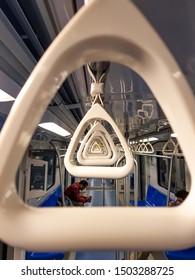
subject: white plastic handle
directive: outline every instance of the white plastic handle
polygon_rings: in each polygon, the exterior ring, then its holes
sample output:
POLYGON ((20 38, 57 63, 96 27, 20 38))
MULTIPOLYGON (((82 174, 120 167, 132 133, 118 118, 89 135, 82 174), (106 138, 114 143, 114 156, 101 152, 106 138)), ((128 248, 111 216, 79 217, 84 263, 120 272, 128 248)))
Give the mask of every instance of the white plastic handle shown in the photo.
POLYGON ((104 152, 103 148, 101 147, 101 143, 98 142, 98 139, 95 140, 97 141, 93 141, 93 144, 92 142, 91 147, 88 147, 89 151, 89 156, 90 158, 90 154, 99 155, 103 154, 104 152))
POLYGON ((138 143, 137 152, 138 153, 143 153, 147 152, 147 148, 145 143, 140 143, 139 145, 138 143))
POLYGON ((81 154, 85 160, 87 157, 86 155, 88 147, 90 146, 91 142, 96 136, 101 137, 104 142, 106 148, 108 153, 108 158, 110 158, 112 154, 112 150, 116 155, 116 148, 113 141, 111 137, 108 133, 106 129, 100 123, 96 123, 86 135, 78 152, 78 154, 81 154), (108 143, 109 141, 109 145, 108 143), (83 154, 82 152, 83 150, 83 154))
POLYGON ((100 155, 105 154, 105 150, 104 152, 102 145, 101 147, 101 142, 98 142, 102 140, 101 139, 96 138, 91 144, 88 148, 88 152, 87 154, 89 158, 91 154, 93 157, 93 155, 98 156, 98 155, 102 156, 100 155))
POLYGON ((154 149, 150 142, 146 142, 148 143, 139 143, 136 148, 136 153, 141 154, 139 153, 146 154, 150 154, 154 153, 154 149))
POLYGON ((181 151, 180 146, 178 141, 175 146, 174 153, 175 156, 183 156, 182 150, 181 152, 180 149, 181 151))
POLYGON ((0 239, 11 246, 40 251, 103 249, 118 249, 157 250, 168 249, 172 250, 194 246, 195 242, 195 145, 189 145, 189 138, 191 143, 195 143, 195 103, 193 94, 176 62, 164 44, 143 16, 134 5, 132 1, 126 0, 94 0, 79 11, 47 50, 36 66, 15 102, 0 135, 0 239), (112 61, 123 64, 137 72, 145 81, 153 92, 170 123, 173 130, 177 132, 179 142, 187 163, 191 177, 191 187, 189 195, 183 203, 177 207, 156 208, 150 207, 141 208, 137 207, 88 207, 78 208, 74 207, 42 208, 33 208, 25 205, 16 193, 15 179, 19 164, 34 132, 47 106, 66 77, 77 68, 91 61, 112 61), (59 225, 59 221, 65 221, 59 225))
POLYGON ((87 142, 84 148, 83 153, 83 158, 88 158, 100 156, 101 158, 101 156, 106 158, 110 158, 112 156, 112 152, 110 147, 103 133, 99 131, 95 131, 87 142), (99 147, 99 153, 96 153, 93 149, 93 142, 95 141, 99 147))
POLYGON ((146 149, 147 149, 146 153, 149 154, 153 154, 154 153, 154 149, 151 143, 149 142, 147 142, 146 145, 146 149))
POLYGON ((173 140, 171 139, 169 139, 165 144, 162 149, 163 156, 164 155, 174 155, 175 147, 176 146, 173 140))
POLYGON ((98 104, 93 105, 87 113, 79 124, 72 138, 67 150, 64 160, 65 166, 69 173, 77 177, 100 178, 108 178, 112 179, 115 178, 117 179, 125 177, 130 173, 134 163, 133 161, 133 157, 129 149, 125 139, 121 132, 116 124, 110 116, 101 105, 97 103, 98 104), (124 150, 125 155, 127 159, 125 165, 121 167, 114 167, 102 166, 105 165, 110 165, 116 162, 117 158, 117 152, 115 152, 115 146, 112 147, 113 141, 109 135, 110 139, 107 138, 111 146, 113 152, 112 158, 108 159, 101 159, 103 158, 95 159, 82 159, 82 152, 83 148, 91 133, 95 131, 96 129, 102 132, 107 133, 104 127, 99 123, 95 124, 87 134, 82 143, 80 148, 78 152, 77 158, 80 163, 85 164, 85 166, 78 166, 74 159, 74 155, 79 142, 89 122, 94 120, 103 120, 107 121, 111 125, 115 132, 124 150))
MULTIPOLYGON (((77 153, 77 159, 80 164, 89 166, 91 165, 100 166, 109 165, 109 166, 114 164, 117 160, 117 151, 115 146, 111 137, 103 126, 98 122, 90 129, 84 138, 81 144, 77 153), (88 159, 85 152, 84 154, 83 148, 84 150, 87 141, 88 141, 91 134, 97 130, 103 133, 105 133, 104 134, 110 145, 110 150, 112 150, 111 157, 107 158, 106 156, 94 157, 95 158, 88 157, 88 159)), ((104 110, 98 103, 98 108, 99 106, 104 110)), ((80 137, 83 135, 81 134, 78 136, 80 137)), ((71 142, 75 139, 73 138, 72 138, 71 142)), ((104 178, 104 176, 103 176, 99 178, 104 178)), ((90 110, 92 110, 93 106, 90 110)))

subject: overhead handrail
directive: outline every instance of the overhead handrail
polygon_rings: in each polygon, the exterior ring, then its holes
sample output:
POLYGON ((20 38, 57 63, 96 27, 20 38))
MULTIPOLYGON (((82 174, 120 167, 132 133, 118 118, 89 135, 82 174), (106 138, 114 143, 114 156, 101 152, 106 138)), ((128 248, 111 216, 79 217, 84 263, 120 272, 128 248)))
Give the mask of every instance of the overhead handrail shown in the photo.
POLYGON ((72 138, 66 153, 64 161, 66 167, 70 174, 72 174, 78 177, 101 178, 117 178, 123 178, 128 174, 132 167, 133 162, 132 155, 124 138, 117 125, 110 116, 100 104, 96 103, 96 104, 92 106, 78 126, 72 138), (83 159, 82 155, 82 151, 84 146, 92 132, 96 131, 98 130, 104 133, 106 138, 110 144, 113 153, 111 158, 83 159), (123 148, 126 156, 128 160, 124 166, 119 168, 110 166, 108 167, 104 165, 111 165, 115 163, 117 159, 117 152, 113 141, 110 136, 106 130, 101 124, 100 122, 96 123, 88 132, 84 138, 77 154, 77 159, 82 166, 78 166, 74 160, 74 154, 79 142, 80 138, 88 125, 88 123, 94 119, 99 120, 104 120, 110 123, 110 124, 114 129, 123 148))
MULTIPOLYGON (((111 137, 107 131, 100 122, 96 122, 92 127, 87 133, 84 138, 81 144, 77 153, 77 159, 80 164, 86 166, 103 166, 108 165, 108 166, 112 165, 116 162, 118 157, 116 148, 113 141, 111 137), (86 153, 83 153, 84 148, 89 139, 89 137, 96 131, 98 131, 104 135, 108 142, 110 146, 110 150, 112 151, 111 156, 110 158, 106 156, 93 157, 87 157, 86 153)), ((93 110, 94 107, 98 108, 95 110, 97 111, 99 107, 99 109, 102 113, 104 112, 107 114, 103 114, 107 117, 111 118, 102 106, 98 104, 94 104, 91 108, 85 116, 83 120, 82 120, 80 124, 85 125, 86 122, 88 122, 88 116, 87 114, 90 114, 90 118, 93 113, 93 111, 92 114, 89 113, 93 110)), ((76 133, 77 132, 78 136, 76 137, 82 137, 79 135, 82 135, 83 131, 82 126, 78 126, 77 130, 74 132, 76 133)), ((94 178, 107 178, 104 173, 101 175, 105 175, 101 177, 91 177, 94 178)), ((74 141, 73 137, 69 145, 74 141)), ((75 169, 73 167, 73 173, 75 169)), ((86 176, 80 176, 83 177, 88 177, 86 176)), ((99 170, 102 171, 102 169, 99 170)), ((84 170, 86 173, 85 169, 84 170)))
MULTIPOLYGON (((167 48, 147 21, 139 11, 132 1, 122 0, 95 0, 79 10, 47 50, 37 64, 13 105, 0 134, 0 149, 1 153, 0 168, 0 239, 11 246, 37 251, 58 250, 116 249, 129 248, 140 250, 164 249, 175 250, 195 246, 195 163, 195 145, 189 145, 189 139, 195 144, 195 124, 194 95, 182 72, 167 48), (79 209, 74 207, 42 208, 34 208, 27 205, 19 198, 16 190, 15 179, 19 164, 34 132, 44 112, 58 89, 68 75, 76 69, 91 61, 105 61, 112 61, 126 65, 139 74, 146 82, 155 96, 168 119, 172 129, 177 132, 179 141, 188 166, 192 182, 189 195, 181 205, 177 207, 156 208, 150 207, 141 208, 137 207, 116 207, 99 208, 95 207, 79 209), (59 228, 59 220, 66 220, 66 223, 62 223, 59 228), (96 235, 94 244, 94 231, 96 235), (101 21, 98 19, 101 13, 101 21), (131 219, 131 223, 126 222, 131 219), (79 235, 74 233, 79 231, 79 235)), ((132 168, 130 152, 124 144, 124 148, 129 166, 124 169, 120 168, 122 174, 116 173, 114 168, 112 173, 115 178, 124 176, 132 168)), ((96 167, 87 171, 75 170, 78 175, 91 173, 93 177, 99 176, 103 177, 96 167)), ((101 113, 94 108, 95 112, 90 112, 91 119, 100 117, 101 113)), ((69 151, 68 162, 73 158, 72 152, 69 151)), ((79 141, 79 135, 75 135, 74 142, 79 141)), ((72 172, 72 163, 69 168, 72 172)), ((73 143, 71 147, 74 151, 73 143)))
POLYGON ((163 156, 164 155, 173 155, 175 150, 175 142, 170 138, 165 144, 162 149, 163 156))

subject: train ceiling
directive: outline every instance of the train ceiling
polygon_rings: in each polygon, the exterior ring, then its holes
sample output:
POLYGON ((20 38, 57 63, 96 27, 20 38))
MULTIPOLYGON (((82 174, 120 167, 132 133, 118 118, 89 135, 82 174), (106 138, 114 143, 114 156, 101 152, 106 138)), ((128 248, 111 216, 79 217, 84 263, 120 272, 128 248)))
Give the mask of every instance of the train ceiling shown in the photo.
MULTIPOLYGON (((1 40, 0 49, 0 75, 1 87, 16 96, 42 55, 58 34, 63 28, 84 4, 84 0, 8 0, 0 0, 0 8, 1 40), (3 84, 3 81, 7 79, 7 84, 3 84)), ((125 137, 131 140, 142 138, 161 132, 165 132, 169 133, 171 130, 169 123, 154 96, 149 88, 142 78, 132 70, 122 65, 107 62, 108 67, 105 82, 104 105, 107 111, 113 118, 119 126, 125 137)), ((139 8, 164 41, 177 61, 191 87, 194 93, 195 85, 195 19, 194 15, 195 5, 195 0, 134 0, 135 5, 139 8)), ((73 133, 78 124, 91 106, 90 88, 91 78, 85 65, 70 75, 65 81, 50 104, 43 118, 56 120, 60 124, 66 129, 73 133)), ((91 65, 93 70, 96 75, 100 75, 104 69, 105 64, 99 63, 95 63, 91 65)), ((11 105, 6 105, 3 110, 0 104, 1 118, 1 123, 5 118, 5 114, 9 112, 11 105)), ((109 124, 105 124, 113 138, 116 138, 109 124)))

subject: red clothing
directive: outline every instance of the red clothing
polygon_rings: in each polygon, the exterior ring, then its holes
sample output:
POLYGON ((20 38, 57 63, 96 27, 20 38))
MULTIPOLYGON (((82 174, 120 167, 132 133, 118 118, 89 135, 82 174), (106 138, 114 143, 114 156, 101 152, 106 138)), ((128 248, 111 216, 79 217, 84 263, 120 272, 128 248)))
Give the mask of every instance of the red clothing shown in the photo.
POLYGON ((69 197, 72 201, 78 202, 82 202, 84 203, 89 201, 89 198, 85 196, 82 196, 80 193, 79 187, 79 183, 74 183, 71 185, 65 190, 64 195, 69 197))

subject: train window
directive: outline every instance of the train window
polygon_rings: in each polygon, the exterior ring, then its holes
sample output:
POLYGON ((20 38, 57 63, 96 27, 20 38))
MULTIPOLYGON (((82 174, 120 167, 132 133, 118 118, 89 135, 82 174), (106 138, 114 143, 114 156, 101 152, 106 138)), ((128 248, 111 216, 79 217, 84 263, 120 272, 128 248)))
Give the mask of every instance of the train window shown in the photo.
MULTIPOLYGON (((172 171, 171 174, 171 187, 170 191, 173 193, 175 193, 178 191, 182 189, 186 189, 185 176, 185 161, 183 157, 173 157, 172 171)), ((168 189, 169 176, 170 168, 170 159, 161 157, 162 158, 157 158, 157 162, 158 180, 158 184, 162 187, 166 189, 168 189)), ((162 155, 161 151, 156 154, 162 155)))
POLYGON ((47 190, 53 186, 55 182, 56 160, 56 154, 54 150, 46 149, 48 150, 44 149, 46 150, 33 150, 32 154, 33 158, 46 161, 48 162, 48 166, 47 183, 47 190))

